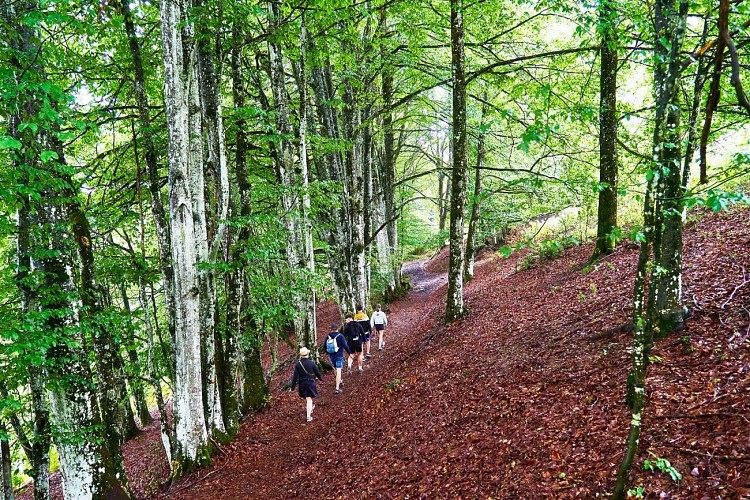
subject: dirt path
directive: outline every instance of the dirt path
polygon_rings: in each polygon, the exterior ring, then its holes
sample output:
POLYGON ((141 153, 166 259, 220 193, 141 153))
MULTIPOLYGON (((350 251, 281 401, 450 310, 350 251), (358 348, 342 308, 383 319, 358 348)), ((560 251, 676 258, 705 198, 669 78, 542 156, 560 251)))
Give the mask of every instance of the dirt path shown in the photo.
POLYGON ((429 260, 427 258, 405 263, 403 267, 403 272, 409 276, 412 282, 412 288, 410 296, 406 299, 412 299, 416 296, 425 297, 429 296, 442 286, 447 283, 447 273, 434 273, 427 270, 426 265, 429 260))
MULTIPOLYGON (((344 375, 344 394, 333 394, 334 377, 331 373, 325 374, 323 383, 317 382, 321 397, 317 399, 313 423, 304 423, 304 406, 296 393, 282 392, 277 388, 272 391, 273 399, 270 408, 258 414, 252 422, 246 422, 232 443, 222 448, 211 467, 201 470, 177 483, 163 496, 179 499, 289 498, 303 495, 303 485, 310 480, 309 467, 313 466, 326 476, 324 468, 342 458, 348 459, 362 437, 355 430, 371 423, 363 421, 363 409, 377 406, 389 384, 396 384, 404 362, 417 349, 423 320, 430 314, 425 311, 426 304, 432 295, 447 279, 444 273, 431 273, 424 268, 427 259, 406 263, 403 271, 412 278, 413 289, 408 296, 390 305, 389 325, 386 331, 386 349, 380 353, 375 346, 371 352, 374 356, 366 362, 364 374, 344 375), (325 450, 334 441, 333 453, 325 450), (344 454, 336 454, 336 447, 344 454), (340 440, 340 447, 334 444, 340 440)), ((319 321, 319 341, 323 340, 328 320, 323 316, 319 321)), ((288 370, 277 379, 286 381, 292 373, 288 370)))

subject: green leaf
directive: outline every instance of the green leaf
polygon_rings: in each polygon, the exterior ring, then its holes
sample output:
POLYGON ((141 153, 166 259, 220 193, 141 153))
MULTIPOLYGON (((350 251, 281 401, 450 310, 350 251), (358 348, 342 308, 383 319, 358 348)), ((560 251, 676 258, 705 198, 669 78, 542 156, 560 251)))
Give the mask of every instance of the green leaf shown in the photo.
POLYGON ((41 159, 44 164, 52 159, 56 160, 60 158, 59 157, 58 153, 54 151, 49 150, 47 151, 43 151, 40 156, 41 159))
POLYGON ((19 141, 9 136, 2 136, 0 139, 0 150, 10 149, 17 150, 22 147, 22 143, 19 141))

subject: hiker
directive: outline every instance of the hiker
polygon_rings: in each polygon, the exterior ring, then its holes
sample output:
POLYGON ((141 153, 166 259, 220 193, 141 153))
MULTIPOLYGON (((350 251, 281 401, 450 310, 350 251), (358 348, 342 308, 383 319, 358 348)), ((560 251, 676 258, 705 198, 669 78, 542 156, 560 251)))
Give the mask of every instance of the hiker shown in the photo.
POLYGON ((306 347, 302 347, 299 352, 300 360, 295 364, 295 368, 291 384, 290 391, 293 391, 299 381, 299 396, 306 400, 307 422, 312 422, 312 413, 315 407, 312 399, 320 396, 317 392, 315 380, 316 377, 322 381, 322 377, 317 366, 309 357, 310 351, 306 347))
POLYGON ((343 393, 341 387, 343 385, 342 378, 342 371, 344 364, 344 357, 343 352, 346 351, 348 355, 351 355, 351 351, 345 337, 340 333, 338 324, 331 324, 330 331, 326 337, 325 346, 330 359, 331 364, 335 371, 335 389, 334 393, 337 394, 343 393))
POLYGON ((381 309, 381 304, 377 304, 376 309, 372 316, 372 325, 378 333, 379 337, 378 350, 382 351, 385 346, 384 335, 384 331, 387 324, 387 318, 385 313, 381 309))
POLYGON ((370 349, 371 342, 370 339, 372 330, 371 327, 370 319, 364 311, 364 307, 359 303, 357 306, 357 311, 353 319, 360 324, 364 332, 363 348, 364 354, 364 358, 367 359, 371 358, 370 349))
POLYGON ((347 372, 351 374, 351 369, 354 357, 358 358, 358 370, 361 374, 363 370, 362 364, 363 362, 362 347, 365 333, 361 326, 358 322, 354 321, 351 313, 347 314, 345 319, 344 334, 348 343, 350 350, 347 367, 347 372))

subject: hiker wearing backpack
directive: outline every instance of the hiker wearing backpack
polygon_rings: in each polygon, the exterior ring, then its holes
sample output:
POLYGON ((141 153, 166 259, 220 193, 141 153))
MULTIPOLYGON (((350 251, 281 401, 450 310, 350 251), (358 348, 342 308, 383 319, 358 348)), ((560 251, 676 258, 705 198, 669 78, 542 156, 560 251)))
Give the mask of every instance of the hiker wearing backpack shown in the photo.
POLYGON ((363 348, 365 360, 371 357, 370 351, 370 347, 371 343, 370 338, 372 330, 371 327, 370 319, 364 311, 364 308, 360 303, 357 307, 357 311, 353 319, 361 326, 364 332, 363 348))
POLYGON ((344 364, 344 351, 351 356, 351 351, 344 335, 338 331, 339 324, 332 324, 329 332, 326 338, 325 346, 336 375, 335 380, 335 389, 334 393, 338 394, 342 393, 341 384, 342 386, 342 371, 344 364))
POLYGON ((312 422, 312 413, 315 407, 313 403, 313 399, 319 396, 316 386, 315 379, 316 378, 322 381, 322 377, 316 363, 309 359, 310 350, 303 346, 299 351, 300 359, 296 364, 291 384, 290 391, 293 391, 299 381, 299 396, 306 400, 307 422, 312 422))
POLYGON ((382 351, 385 346, 384 335, 384 331, 387 324, 387 318, 385 313, 381 309, 381 305, 377 303, 376 310, 373 314, 372 319, 372 325, 378 333, 379 339, 378 350, 382 351))
POLYGON ((353 317, 351 313, 347 314, 345 319, 344 334, 350 348, 350 354, 348 360, 348 373, 350 373, 354 357, 358 358, 358 369, 360 373, 363 371, 362 363, 363 363, 362 349, 365 333, 361 325, 357 322, 353 321, 353 317))

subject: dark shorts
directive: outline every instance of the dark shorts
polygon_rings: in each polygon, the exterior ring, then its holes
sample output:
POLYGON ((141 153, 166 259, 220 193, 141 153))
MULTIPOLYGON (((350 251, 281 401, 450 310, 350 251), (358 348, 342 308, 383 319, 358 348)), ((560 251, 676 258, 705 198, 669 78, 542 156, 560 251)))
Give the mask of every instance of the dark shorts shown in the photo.
POLYGON ((361 353, 362 351, 362 343, 358 342, 353 342, 349 344, 350 349, 352 353, 361 353))
POLYGON ((383 331, 385 329, 385 325, 383 324, 375 324, 375 329, 378 331, 383 331))
POLYGON ((314 381, 308 381, 310 382, 302 381, 299 386, 299 390, 298 395, 299 393, 300 398, 305 398, 309 397, 314 398, 320 397, 317 391, 316 386, 314 381))
POLYGON ((331 357, 330 359, 331 363, 334 368, 343 368, 344 364, 344 360, 343 356, 339 356, 337 357, 331 357))
POLYGON ((370 341, 370 333, 368 332, 369 333, 365 333, 364 338, 364 342, 370 341))

